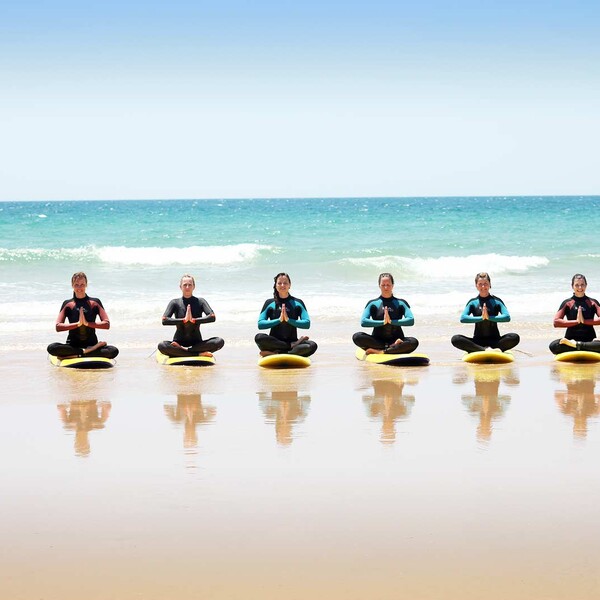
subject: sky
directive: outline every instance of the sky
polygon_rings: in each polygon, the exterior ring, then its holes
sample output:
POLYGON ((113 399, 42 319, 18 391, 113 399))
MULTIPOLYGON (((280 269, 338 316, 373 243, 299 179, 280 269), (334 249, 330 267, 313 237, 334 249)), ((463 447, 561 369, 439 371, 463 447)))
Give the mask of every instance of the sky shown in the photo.
POLYGON ((588 1, 520 1, 396 2, 260 1, 54 1, 4 0, 0 5, 0 200, 435 196, 600 194, 600 3, 588 1))

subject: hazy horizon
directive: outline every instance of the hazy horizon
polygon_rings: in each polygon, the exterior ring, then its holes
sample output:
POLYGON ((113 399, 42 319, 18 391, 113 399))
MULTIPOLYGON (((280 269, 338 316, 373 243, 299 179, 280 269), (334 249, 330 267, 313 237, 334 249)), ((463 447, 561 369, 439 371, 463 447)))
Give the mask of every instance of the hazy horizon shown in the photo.
POLYGON ((523 3, 462 2, 457 9, 439 1, 417 4, 402 2, 257 3, 251 6, 241 2, 108 2, 92 6, 61 0, 46 6, 27 2, 0 7, 0 90, 3 100, 0 200, 184 199, 595 195, 600 189, 600 177, 595 160, 600 128, 600 6, 593 2, 523 3))

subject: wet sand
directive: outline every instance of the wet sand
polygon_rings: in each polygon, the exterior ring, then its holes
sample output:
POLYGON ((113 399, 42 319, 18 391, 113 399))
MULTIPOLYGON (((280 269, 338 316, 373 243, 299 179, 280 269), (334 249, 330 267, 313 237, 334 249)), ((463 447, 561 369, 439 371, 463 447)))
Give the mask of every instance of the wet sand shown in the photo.
POLYGON ((0 367, 4 391, 0 407, 0 442, 3 509, 0 572, 4 598, 57 600, 156 599, 429 599, 593 599, 600 593, 600 577, 596 568, 599 545, 600 365, 558 365, 540 342, 530 357, 519 353, 513 365, 481 366, 463 364, 454 349, 438 346, 423 348, 434 359, 430 367, 401 369, 357 362, 349 345, 322 347, 307 370, 271 372, 257 368, 255 348, 227 346, 218 355, 215 368, 160 367, 149 355, 151 348, 123 350, 115 369, 97 372, 70 371, 51 367, 43 352, 23 354, 0 367))

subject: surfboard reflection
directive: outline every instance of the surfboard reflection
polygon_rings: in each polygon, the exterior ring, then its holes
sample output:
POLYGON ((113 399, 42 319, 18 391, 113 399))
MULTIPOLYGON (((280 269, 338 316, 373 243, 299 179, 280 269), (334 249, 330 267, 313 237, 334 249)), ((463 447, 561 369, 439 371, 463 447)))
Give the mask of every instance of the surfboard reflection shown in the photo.
POLYGON ((296 390, 282 391, 258 392, 259 405, 265 417, 265 423, 274 424, 277 443, 284 446, 292 443, 294 437, 293 430, 295 425, 304 421, 308 413, 311 397, 309 393, 300 393, 296 390))
POLYGON ((501 382, 512 387, 520 384, 515 366, 484 365, 469 366, 465 372, 454 377, 453 383, 465 383, 472 378, 475 388, 475 394, 462 394, 462 402, 470 413, 478 417, 478 423, 476 433, 478 441, 486 443, 491 439, 494 424, 504 416, 512 397, 508 394, 498 394, 501 382))
POLYGON ((201 394, 198 393, 194 394, 178 394, 176 404, 169 403, 164 405, 164 413, 171 422, 178 425, 182 425, 183 431, 183 445, 184 449, 189 451, 197 448, 198 442, 198 428, 212 422, 216 416, 217 410, 214 406, 203 406, 201 394))
POLYGON ((553 376, 566 386, 566 390, 555 390, 555 402, 562 414, 573 418, 573 434, 575 438, 585 439, 588 431, 588 421, 600 415, 600 393, 595 393, 596 382, 600 376, 600 366, 592 364, 580 364, 556 363, 553 372, 553 376))
POLYGON ((394 443, 396 439, 396 422, 409 419, 415 400, 415 396, 402 393, 407 381, 400 379, 380 379, 372 381, 373 394, 363 395, 363 401, 366 406, 370 418, 381 422, 380 439, 381 443, 388 444, 394 443))

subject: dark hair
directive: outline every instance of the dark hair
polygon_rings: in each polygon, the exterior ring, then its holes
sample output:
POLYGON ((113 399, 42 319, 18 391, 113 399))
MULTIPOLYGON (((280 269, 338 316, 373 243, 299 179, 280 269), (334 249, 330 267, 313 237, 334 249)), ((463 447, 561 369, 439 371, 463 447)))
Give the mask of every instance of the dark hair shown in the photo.
POLYGON ((83 272, 77 272, 75 273, 74 273, 71 279, 71 285, 73 285, 77 279, 84 279, 87 285, 88 280, 86 274, 83 272))
POLYGON ((576 279, 583 279, 583 280, 587 287, 587 282, 586 278, 583 274, 577 273, 572 277, 571 285, 573 286, 576 279))
POLYGON ((479 279, 483 279, 487 280, 491 288, 491 279, 489 273, 485 272, 479 272, 475 277, 475 282, 476 286, 479 279))
POLYGON ((378 280, 378 284, 380 284, 382 279, 382 278, 386 277, 390 279, 392 284, 394 284, 394 279, 392 274, 388 272, 385 272, 380 274, 378 280))
POLYGON ((276 304, 281 304, 281 299, 277 290, 276 283, 277 285, 277 279, 282 276, 286 276, 291 286, 291 279, 290 277, 287 273, 283 272, 279 272, 274 278, 274 283, 273 287, 274 293, 274 298, 276 302, 276 304))

